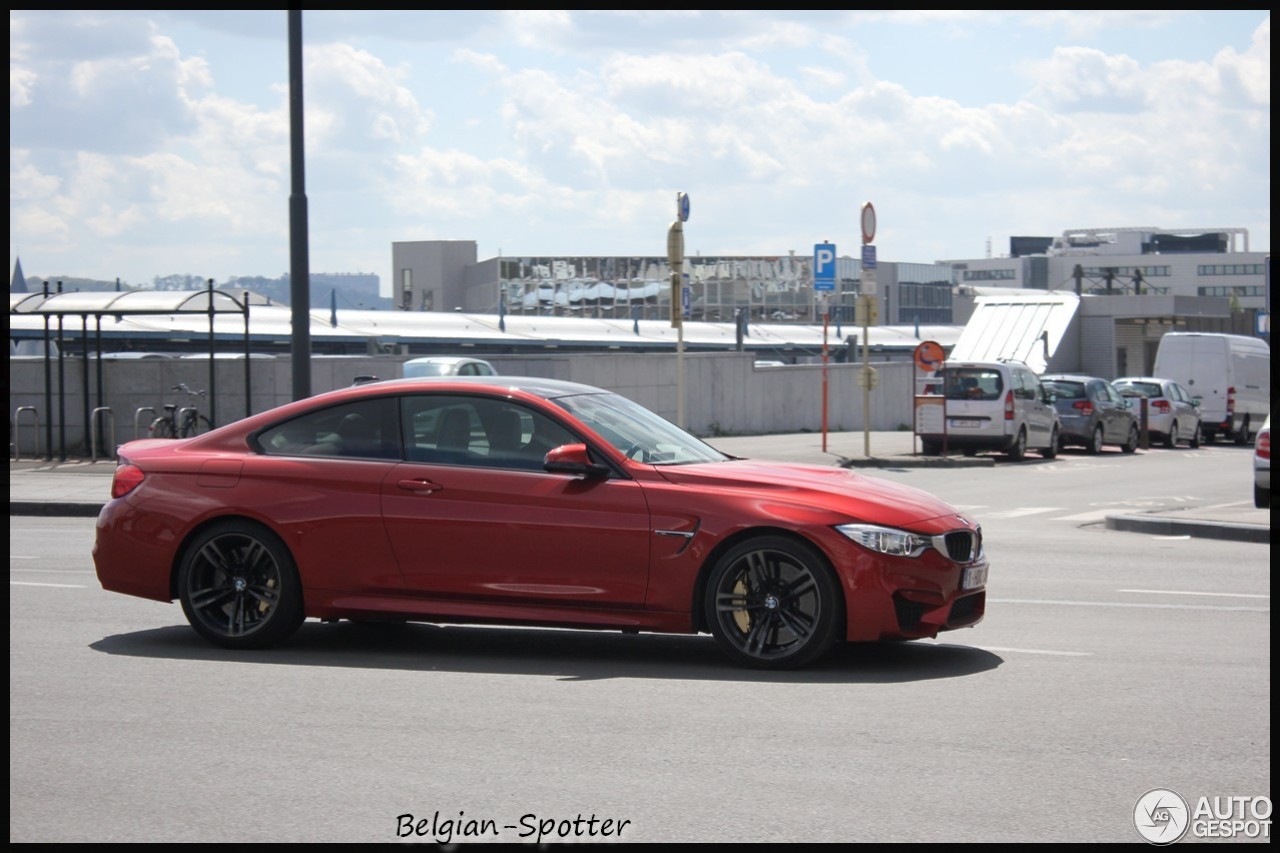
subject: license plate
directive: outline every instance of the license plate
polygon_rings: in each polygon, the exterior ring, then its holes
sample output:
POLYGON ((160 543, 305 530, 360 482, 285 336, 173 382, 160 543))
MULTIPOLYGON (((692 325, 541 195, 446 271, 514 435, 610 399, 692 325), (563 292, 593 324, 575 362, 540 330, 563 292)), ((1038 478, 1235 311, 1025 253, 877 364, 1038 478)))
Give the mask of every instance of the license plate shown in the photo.
POLYGON ((985 586, 988 572, 988 567, 984 565, 964 569, 961 586, 961 589, 965 590, 977 588, 985 586))
POLYGON ((957 419, 953 418, 950 422, 952 427, 961 428, 979 428, 981 425, 981 421, 977 419, 957 419))

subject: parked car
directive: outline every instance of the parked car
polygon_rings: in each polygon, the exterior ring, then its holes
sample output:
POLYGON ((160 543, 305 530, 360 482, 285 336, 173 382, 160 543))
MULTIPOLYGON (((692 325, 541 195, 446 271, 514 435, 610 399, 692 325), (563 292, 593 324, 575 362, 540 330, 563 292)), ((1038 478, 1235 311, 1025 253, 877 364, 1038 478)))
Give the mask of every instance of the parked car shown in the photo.
POLYGON ((1270 508, 1270 483, 1269 479, 1270 459, 1270 415, 1268 414, 1263 426, 1259 431, 1255 439, 1253 458, 1254 480, 1254 502, 1256 508, 1270 508))
POLYGON ((1023 459, 1028 449, 1036 450, 1043 458, 1054 458, 1059 445, 1060 423, 1052 398, 1033 371, 1023 361, 986 361, 944 362, 925 389, 925 394, 944 396, 945 422, 939 425, 945 432, 920 433, 924 454, 937 455, 945 447, 965 452, 994 451, 1006 453, 1014 462, 1023 459))
POLYGON ((1202 440, 1200 401, 1177 382, 1165 378, 1149 377, 1122 377, 1112 381, 1113 387, 1124 397, 1133 401, 1133 410, 1141 417, 1139 401, 1145 398, 1147 403, 1147 428, 1150 435, 1170 449, 1175 448, 1180 441, 1184 441, 1192 448, 1198 448, 1202 440))
POLYGON ((756 668, 789 669, 817 660, 834 642, 916 639, 974 625, 983 619, 988 565, 979 524, 929 493, 841 468, 758 461, 727 456, 625 397, 586 385, 529 377, 400 379, 356 385, 290 403, 191 439, 129 442, 120 448, 109 501, 99 514, 93 558, 103 589, 164 602, 178 599, 192 628, 209 642, 232 649, 260 648, 284 641, 308 618, 514 624, 675 633, 709 633, 732 661, 756 668))
POLYGON ((1270 348, 1265 341, 1249 336, 1214 333, 1169 332, 1160 339, 1153 367, 1155 375, 1172 379, 1200 400, 1203 439, 1208 442, 1220 435, 1240 445, 1247 445, 1270 413, 1270 348))
POLYGON ((1093 376, 1068 374, 1041 375, 1041 382, 1054 397, 1060 421, 1059 447, 1077 446, 1086 448, 1092 454, 1099 454, 1105 444, 1118 445, 1126 454, 1135 452, 1140 440, 1138 419, 1125 400, 1107 380, 1093 376))
POLYGON ((403 374, 404 378, 446 376, 491 376, 499 375, 491 363, 483 359, 464 357, 431 356, 411 359, 404 363, 403 374))

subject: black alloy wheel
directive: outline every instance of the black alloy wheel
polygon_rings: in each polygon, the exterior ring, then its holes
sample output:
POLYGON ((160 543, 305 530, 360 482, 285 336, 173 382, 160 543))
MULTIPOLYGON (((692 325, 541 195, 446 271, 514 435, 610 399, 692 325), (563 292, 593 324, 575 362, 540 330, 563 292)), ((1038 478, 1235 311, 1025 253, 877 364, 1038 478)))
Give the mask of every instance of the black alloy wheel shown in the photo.
POLYGON ((179 568, 178 587, 183 610, 192 627, 213 644, 234 649, 262 648, 278 643, 296 631, 304 617, 301 589, 293 559, 284 545, 274 534, 259 525, 242 521, 229 521, 216 524, 203 531, 186 549, 179 568))
POLYGON ((784 537, 764 536, 744 541, 723 554, 710 574, 705 601, 705 618, 718 645, 733 661, 755 668, 792 669, 814 661, 831 647, 843 622, 840 597, 834 576, 825 559, 808 545, 784 537))

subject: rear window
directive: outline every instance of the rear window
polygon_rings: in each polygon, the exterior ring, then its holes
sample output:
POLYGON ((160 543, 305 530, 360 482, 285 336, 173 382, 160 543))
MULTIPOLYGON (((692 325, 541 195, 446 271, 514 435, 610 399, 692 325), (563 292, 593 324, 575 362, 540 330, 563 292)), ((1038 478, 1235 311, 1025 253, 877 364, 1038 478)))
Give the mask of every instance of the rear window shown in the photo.
POLYGON ((976 368, 945 368, 938 373, 937 380, 926 388, 926 394, 937 394, 943 389, 939 387, 938 379, 945 388, 945 398, 955 400, 999 400, 1003 390, 1003 381, 1000 372, 992 369, 976 368))
POLYGON ((1114 384, 1122 394, 1136 394, 1145 397, 1161 397, 1162 393, 1161 386, 1157 383, 1135 382, 1123 382, 1114 384))
POLYGON ((1044 382, 1047 391, 1055 394, 1059 400, 1077 400, 1086 398, 1086 390, 1083 382, 1078 382, 1059 380, 1051 380, 1044 382))

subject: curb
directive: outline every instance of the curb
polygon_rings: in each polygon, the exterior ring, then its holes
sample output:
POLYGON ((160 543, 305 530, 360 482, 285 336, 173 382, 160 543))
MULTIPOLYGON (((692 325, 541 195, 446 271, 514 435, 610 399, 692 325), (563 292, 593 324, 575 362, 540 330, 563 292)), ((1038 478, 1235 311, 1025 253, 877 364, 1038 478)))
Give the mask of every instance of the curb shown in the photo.
POLYGON ((897 457, 873 457, 843 458, 839 460, 838 465, 845 468, 860 467, 889 468, 917 467, 940 468, 993 467, 996 462, 993 457, 968 457, 901 456, 897 457))
POLYGON ((10 501, 10 516, 67 517, 79 517, 96 518, 100 513, 104 504, 82 503, 67 503, 47 501, 10 501))
POLYGON ((1105 518, 1107 529, 1132 532, 1140 532, 1157 535, 1189 535, 1193 537, 1270 544, 1270 528, 1256 525, 1204 521, 1135 515, 1112 515, 1105 518))

